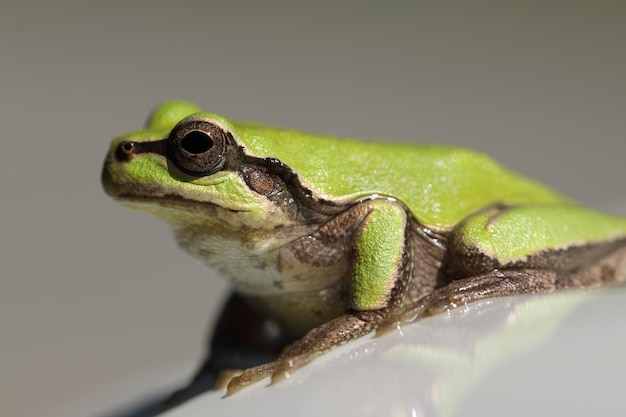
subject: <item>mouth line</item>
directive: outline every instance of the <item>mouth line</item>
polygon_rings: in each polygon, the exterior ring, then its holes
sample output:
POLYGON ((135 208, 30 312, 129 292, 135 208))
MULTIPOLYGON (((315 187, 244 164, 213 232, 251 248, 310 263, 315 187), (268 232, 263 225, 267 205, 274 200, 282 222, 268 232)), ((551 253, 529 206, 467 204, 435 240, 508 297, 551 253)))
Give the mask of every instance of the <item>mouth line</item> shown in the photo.
POLYGON ((206 201, 190 200, 175 194, 169 194, 157 197, 151 196, 141 196, 125 193, 123 193, 113 197, 122 203, 135 204, 144 204, 161 208, 169 208, 181 210, 189 212, 203 212, 206 210, 222 210, 234 213, 242 213, 248 211, 228 208, 206 201))

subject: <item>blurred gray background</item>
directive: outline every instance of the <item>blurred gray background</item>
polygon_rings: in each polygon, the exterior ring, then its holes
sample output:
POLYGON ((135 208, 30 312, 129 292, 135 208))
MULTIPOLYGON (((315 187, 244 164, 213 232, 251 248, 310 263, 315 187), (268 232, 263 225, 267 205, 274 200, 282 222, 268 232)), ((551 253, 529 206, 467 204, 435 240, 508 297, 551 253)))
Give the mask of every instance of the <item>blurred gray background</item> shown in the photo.
POLYGON ((485 151, 504 163, 596 208, 626 213, 625 157, 626 153, 626 7, 623 2, 592 1, 356 2, 186 2, 154 3, 22 2, 4 1, 0 7, 0 50, 2 54, 0 117, 2 186, 0 308, 0 416, 92 415, 181 384, 199 360, 212 317, 218 310, 227 286, 215 275, 179 252, 167 227, 149 216, 129 211, 110 200, 99 186, 101 164, 112 137, 141 127, 150 110, 163 99, 182 98, 229 117, 316 132, 371 139, 455 144, 485 151))

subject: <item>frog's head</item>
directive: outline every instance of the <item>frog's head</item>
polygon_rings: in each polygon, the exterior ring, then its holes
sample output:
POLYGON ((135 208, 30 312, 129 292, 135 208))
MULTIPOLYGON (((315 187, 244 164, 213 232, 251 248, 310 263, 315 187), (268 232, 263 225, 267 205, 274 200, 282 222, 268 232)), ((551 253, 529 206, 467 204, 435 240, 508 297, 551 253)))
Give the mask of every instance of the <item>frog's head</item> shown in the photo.
POLYGON ((147 123, 146 129, 121 136, 113 141, 105 161, 102 176, 104 188, 109 195, 132 207, 151 212, 180 229, 211 228, 214 233, 230 234, 247 230, 266 230, 295 223, 292 205, 287 200, 293 201, 292 194, 287 188, 288 172, 280 173, 281 164, 268 158, 252 157, 246 154, 244 145, 237 137, 234 126, 221 115, 200 111, 195 105, 179 101, 165 103, 156 109, 147 123))

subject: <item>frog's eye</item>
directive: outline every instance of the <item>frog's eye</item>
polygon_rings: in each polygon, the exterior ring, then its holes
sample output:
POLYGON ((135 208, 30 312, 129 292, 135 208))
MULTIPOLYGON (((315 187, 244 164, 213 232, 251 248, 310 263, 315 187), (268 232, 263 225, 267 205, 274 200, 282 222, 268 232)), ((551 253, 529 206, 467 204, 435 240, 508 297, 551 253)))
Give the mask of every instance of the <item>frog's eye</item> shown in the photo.
POLYGON ((212 174, 220 170, 224 164, 227 145, 226 133, 219 127, 207 121, 195 120, 181 123, 173 129, 168 139, 168 145, 173 161, 179 169, 191 175, 198 176, 204 176, 212 174))

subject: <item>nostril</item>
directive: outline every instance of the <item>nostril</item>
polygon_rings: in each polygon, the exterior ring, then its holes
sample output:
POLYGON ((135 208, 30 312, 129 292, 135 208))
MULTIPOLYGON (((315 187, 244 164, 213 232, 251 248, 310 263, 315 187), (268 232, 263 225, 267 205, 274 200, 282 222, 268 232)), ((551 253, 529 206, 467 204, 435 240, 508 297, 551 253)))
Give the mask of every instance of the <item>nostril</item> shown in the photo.
POLYGON ((117 162, 129 162, 141 154, 150 153, 165 156, 166 152, 167 139, 160 140, 136 141, 129 140, 120 142, 116 147, 114 157, 117 162))
POLYGON ((135 152, 135 143, 130 141, 122 141, 118 146, 115 153, 116 159, 120 161, 126 161, 130 160, 132 156, 135 152))

